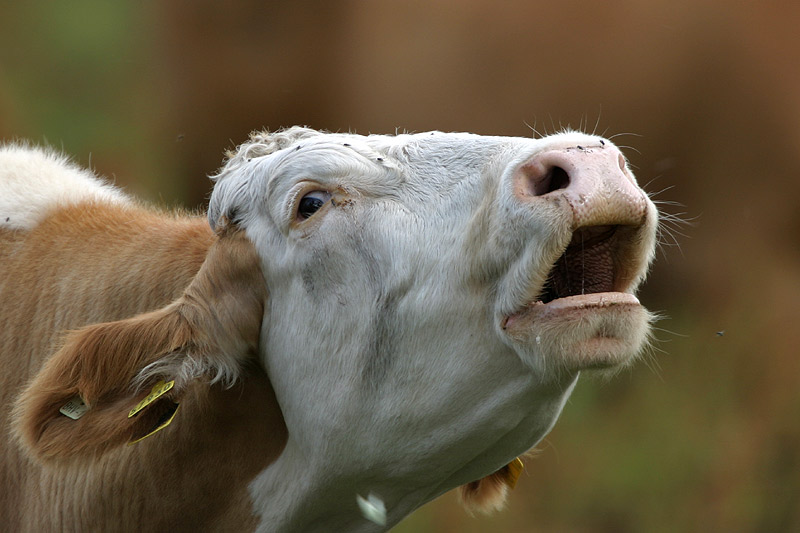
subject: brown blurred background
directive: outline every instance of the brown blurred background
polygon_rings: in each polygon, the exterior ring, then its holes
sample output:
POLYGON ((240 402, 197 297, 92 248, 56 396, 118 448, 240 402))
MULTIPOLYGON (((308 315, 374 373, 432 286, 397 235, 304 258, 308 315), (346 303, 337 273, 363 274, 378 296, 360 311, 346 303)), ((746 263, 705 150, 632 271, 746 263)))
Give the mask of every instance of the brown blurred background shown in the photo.
POLYGON ((0 138, 25 138, 59 147, 136 194, 162 204, 202 207, 211 187, 205 176, 219 167, 224 149, 244 140, 250 130, 302 124, 330 130, 381 133, 435 129, 528 136, 570 126, 603 132, 624 146, 641 182, 665 204, 664 211, 693 219, 692 225, 670 225, 681 234, 667 235, 641 300, 663 314, 653 357, 610 382, 583 379, 557 427, 539 447, 504 512, 488 517, 467 517, 450 494, 420 510, 395 530, 402 532, 517 532, 800 531, 800 187, 800 3, 788 2, 654 0, 645 2, 441 0, 240 2, 75 0, 61 3, 28 0, 4 6, 0 20, 0 138))

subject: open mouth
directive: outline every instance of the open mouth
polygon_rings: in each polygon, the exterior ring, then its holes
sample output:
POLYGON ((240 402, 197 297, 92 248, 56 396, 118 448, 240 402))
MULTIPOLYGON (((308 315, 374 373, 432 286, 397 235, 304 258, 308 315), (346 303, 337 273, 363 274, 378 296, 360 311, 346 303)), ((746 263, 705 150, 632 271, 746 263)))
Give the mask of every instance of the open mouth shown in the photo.
POLYGON ((608 368, 617 367, 633 360, 645 340, 648 324, 648 314, 633 293, 637 272, 641 272, 644 259, 641 252, 642 226, 622 225, 586 226, 575 231, 568 246, 552 265, 544 284, 535 298, 517 311, 500 319, 500 326, 507 336, 526 350, 533 349, 542 356, 537 364, 550 364, 572 369, 608 368))
POLYGON ((521 310, 504 318, 500 326, 512 335, 523 335, 531 322, 554 319, 559 320, 578 320, 602 309, 622 311, 641 307, 638 299, 630 291, 636 262, 635 241, 639 227, 626 225, 599 225, 580 228, 575 231, 567 248, 554 263, 538 296, 521 310))
POLYGON ((615 277, 614 251, 619 225, 585 227, 576 230, 568 247, 555 263, 549 274, 538 301, 547 304, 558 299, 572 296, 619 291, 615 286, 615 277))

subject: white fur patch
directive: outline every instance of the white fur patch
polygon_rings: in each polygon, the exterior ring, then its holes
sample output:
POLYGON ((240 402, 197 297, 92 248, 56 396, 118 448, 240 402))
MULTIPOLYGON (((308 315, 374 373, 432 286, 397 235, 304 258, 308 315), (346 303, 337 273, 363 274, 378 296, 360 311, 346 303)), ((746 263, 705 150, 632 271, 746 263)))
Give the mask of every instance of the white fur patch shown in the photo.
POLYGON ((33 228, 45 218, 49 212, 58 207, 90 201, 129 204, 129 198, 119 190, 105 183, 89 170, 78 167, 65 156, 50 149, 13 144, 0 146, 0 228, 20 229, 24 230, 33 228))

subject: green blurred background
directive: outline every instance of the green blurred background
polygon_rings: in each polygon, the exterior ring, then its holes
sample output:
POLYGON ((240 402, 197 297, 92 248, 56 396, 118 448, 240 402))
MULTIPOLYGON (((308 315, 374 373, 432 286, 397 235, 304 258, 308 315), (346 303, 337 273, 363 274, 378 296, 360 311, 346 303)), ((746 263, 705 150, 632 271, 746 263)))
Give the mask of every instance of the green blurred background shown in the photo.
POLYGON ((800 208, 800 67, 800 3, 729 0, 526 1, 460 0, 242 2, 78 0, 55 2, 29 1, 4 4, 0 18, 0 138, 26 138, 60 147, 135 194, 161 204, 202 207, 211 187, 206 177, 221 164, 223 150, 243 141, 250 130, 303 124, 331 130, 382 133, 435 129, 528 136, 569 125, 616 135, 646 188, 664 202, 664 211, 693 219, 692 225, 671 225, 681 234, 667 235, 641 299, 650 309, 662 312, 653 356, 610 382, 584 377, 555 430, 540 445, 504 512, 487 517, 468 517, 449 494, 427 505, 395 529, 400 532, 517 532, 800 531, 800 208))

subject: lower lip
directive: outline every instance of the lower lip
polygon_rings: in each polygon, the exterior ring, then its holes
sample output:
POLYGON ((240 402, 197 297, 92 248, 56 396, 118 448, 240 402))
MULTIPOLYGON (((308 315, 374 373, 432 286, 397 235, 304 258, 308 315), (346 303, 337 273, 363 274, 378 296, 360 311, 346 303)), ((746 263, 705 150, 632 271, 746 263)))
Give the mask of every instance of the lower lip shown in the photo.
POLYGON ((508 316, 502 321, 502 328, 507 331, 515 329, 519 321, 525 322, 555 319, 567 320, 578 318, 584 314, 613 309, 623 312, 625 307, 633 308, 640 307, 640 302, 633 294, 617 292, 603 292, 560 298, 547 303, 535 302, 523 310, 508 316))

